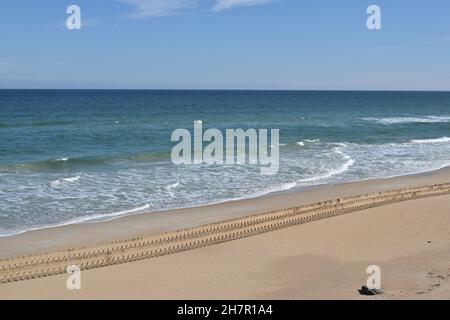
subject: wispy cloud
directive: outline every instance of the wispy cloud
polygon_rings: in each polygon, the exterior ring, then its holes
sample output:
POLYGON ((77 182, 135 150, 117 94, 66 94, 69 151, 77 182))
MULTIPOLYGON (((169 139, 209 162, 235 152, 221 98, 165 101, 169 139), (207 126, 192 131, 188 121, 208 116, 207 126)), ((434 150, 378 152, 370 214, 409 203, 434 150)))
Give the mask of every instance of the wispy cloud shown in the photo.
POLYGON ((214 7, 214 11, 221 11, 230 9, 236 7, 247 7, 260 5, 264 4, 275 1, 273 0, 216 0, 216 3, 214 7))
POLYGON ((127 4, 128 4, 134 7, 134 12, 129 16, 135 18, 140 18, 162 16, 172 15, 180 13, 180 11, 197 7, 198 5, 198 0, 115 0, 127 4))

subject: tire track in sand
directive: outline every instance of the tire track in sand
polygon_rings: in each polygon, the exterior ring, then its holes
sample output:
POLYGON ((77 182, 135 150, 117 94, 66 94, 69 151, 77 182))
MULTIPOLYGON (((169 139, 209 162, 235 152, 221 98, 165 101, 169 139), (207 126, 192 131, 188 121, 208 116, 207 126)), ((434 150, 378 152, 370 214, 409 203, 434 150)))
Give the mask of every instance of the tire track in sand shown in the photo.
POLYGON ((174 231, 157 234, 85 248, 70 249, 62 251, 43 253, 4 260, 0 260, 0 283, 6 283, 56 275, 65 274, 68 266, 76 265, 82 270, 104 267, 152 258, 239 239, 292 226, 348 213, 410 200, 450 194, 450 183, 449 183, 368 194, 332 200, 233 219, 188 229, 174 231))

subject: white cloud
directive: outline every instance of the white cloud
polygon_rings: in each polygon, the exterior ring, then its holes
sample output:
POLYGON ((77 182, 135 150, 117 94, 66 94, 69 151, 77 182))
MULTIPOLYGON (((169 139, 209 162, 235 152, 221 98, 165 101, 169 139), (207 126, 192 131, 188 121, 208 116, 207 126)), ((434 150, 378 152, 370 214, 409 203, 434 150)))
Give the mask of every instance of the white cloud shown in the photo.
POLYGON ((221 11, 230 9, 234 7, 246 7, 260 5, 268 3, 274 1, 272 0, 216 0, 216 3, 214 7, 214 11, 221 11))
POLYGON ((115 0, 117 1, 128 4, 134 7, 135 12, 131 14, 131 17, 138 18, 150 17, 155 16, 164 16, 176 14, 182 10, 196 7, 198 4, 198 0, 115 0))

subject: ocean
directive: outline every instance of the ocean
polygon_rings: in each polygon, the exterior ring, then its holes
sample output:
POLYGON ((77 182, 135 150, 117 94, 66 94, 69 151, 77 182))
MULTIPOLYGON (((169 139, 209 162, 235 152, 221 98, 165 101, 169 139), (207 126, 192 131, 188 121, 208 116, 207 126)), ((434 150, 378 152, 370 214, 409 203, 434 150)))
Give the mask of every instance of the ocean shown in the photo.
POLYGON ((129 214, 203 205, 297 190, 323 184, 330 184, 427 172, 450 165, 450 92, 385 92, 255 91, 73 90, 0 90, 0 236, 8 236, 29 230, 76 223, 102 221, 129 214), (258 165, 173 165, 169 156, 175 143, 171 142, 171 133, 178 128, 192 129, 195 120, 202 120, 204 129, 280 129, 280 167, 277 175, 262 176, 258 165))

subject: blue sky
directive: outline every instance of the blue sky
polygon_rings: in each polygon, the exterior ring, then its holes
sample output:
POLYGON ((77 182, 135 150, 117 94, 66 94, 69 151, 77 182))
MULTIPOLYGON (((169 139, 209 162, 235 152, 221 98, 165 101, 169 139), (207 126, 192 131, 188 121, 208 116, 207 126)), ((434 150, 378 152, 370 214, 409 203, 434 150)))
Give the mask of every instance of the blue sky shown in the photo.
POLYGON ((370 0, 121 0, 2 0, 0 6, 0 88, 157 88, 218 89, 291 89, 450 90, 450 0, 370 0), (80 5, 82 12, 83 29, 70 31, 65 28, 66 8, 72 4, 80 5), (382 12, 382 30, 369 31, 366 26, 367 7, 372 4, 380 5, 382 12))

